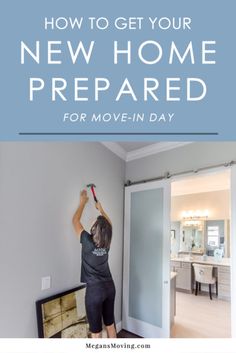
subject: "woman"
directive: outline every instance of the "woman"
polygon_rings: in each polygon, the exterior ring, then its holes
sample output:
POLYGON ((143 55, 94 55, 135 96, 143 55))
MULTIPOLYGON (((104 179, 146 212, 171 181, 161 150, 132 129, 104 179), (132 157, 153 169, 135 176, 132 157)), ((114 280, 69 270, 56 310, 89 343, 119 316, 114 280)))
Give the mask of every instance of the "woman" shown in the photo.
POLYGON ((86 311, 92 337, 93 338, 101 338, 102 324, 102 318, 106 327, 108 338, 116 338, 116 331, 114 321, 114 311, 115 289, 114 283, 110 271, 108 263, 108 256, 112 235, 112 226, 109 218, 98 201, 95 205, 101 215, 98 216, 89 233, 85 230, 80 220, 85 206, 88 201, 87 190, 82 190, 80 194, 80 204, 73 218, 73 225, 78 236, 80 236, 80 241, 82 245, 82 256, 81 277, 81 281, 87 284, 85 300, 86 311))

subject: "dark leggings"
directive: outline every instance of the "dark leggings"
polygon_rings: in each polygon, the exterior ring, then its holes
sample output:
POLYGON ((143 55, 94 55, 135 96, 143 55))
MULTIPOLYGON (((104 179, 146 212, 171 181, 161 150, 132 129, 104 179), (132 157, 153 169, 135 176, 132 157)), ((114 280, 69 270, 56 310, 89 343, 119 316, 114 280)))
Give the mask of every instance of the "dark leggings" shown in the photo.
POLYGON ((113 280, 101 282, 93 283, 89 283, 87 284, 85 300, 86 311, 91 333, 98 333, 102 331, 102 319, 106 326, 112 325, 114 322, 114 310, 115 292, 115 288, 113 280))

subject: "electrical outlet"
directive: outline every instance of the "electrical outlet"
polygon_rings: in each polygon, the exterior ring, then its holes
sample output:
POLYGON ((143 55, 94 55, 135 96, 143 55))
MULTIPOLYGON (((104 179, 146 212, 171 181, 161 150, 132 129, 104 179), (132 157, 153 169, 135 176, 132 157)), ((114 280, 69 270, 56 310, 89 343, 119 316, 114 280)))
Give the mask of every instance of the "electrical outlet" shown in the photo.
POLYGON ((45 276, 47 277, 42 277, 41 282, 41 290, 46 290, 51 288, 51 277, 49 276, 45 276))

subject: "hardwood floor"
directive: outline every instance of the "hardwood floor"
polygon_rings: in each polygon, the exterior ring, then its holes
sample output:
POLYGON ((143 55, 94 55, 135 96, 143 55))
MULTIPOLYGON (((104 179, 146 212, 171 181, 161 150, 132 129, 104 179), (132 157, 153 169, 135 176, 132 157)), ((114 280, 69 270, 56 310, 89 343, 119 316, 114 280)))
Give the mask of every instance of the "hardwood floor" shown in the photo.
POLYGON ((118 332, 117 338, 141 338, 141 337, 136 335, 132 333, 122 329, 119 333, 118 332))
MULTIPOLYGON (((231 306, 229 302, 218 299, 213 295, 213 300, 210 300, 208 295, 203 294, 196 296, 193 294, 188 294, 180 292, 176 292, 176 310, 175 323, 172 328, 171 333, 171 338, 230 338, 230 314, 231 306)), ((142 338, 134 334, 125 330, 122 330, 118 333, 117 338, 142 338)))
POLYGON ((209 300, 209 296, 201 295, 196 296, 193 294, 189 294, 177 292, 176 301, 176 310, 175 323, 172 329, 171 336, 173 338, 230 338, 230 303, 216 298, 213 295, 213 300, 209 300))

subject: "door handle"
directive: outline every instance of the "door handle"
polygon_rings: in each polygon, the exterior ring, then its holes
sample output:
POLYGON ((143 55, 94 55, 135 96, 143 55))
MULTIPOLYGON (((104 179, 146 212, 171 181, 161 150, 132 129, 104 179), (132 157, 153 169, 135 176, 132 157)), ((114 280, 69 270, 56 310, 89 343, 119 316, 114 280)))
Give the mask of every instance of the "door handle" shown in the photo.
POLYGON ((170 281, 166 280, 165 279, 164 284, 168 284, 169 282, 170 281))

